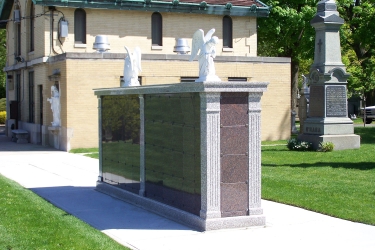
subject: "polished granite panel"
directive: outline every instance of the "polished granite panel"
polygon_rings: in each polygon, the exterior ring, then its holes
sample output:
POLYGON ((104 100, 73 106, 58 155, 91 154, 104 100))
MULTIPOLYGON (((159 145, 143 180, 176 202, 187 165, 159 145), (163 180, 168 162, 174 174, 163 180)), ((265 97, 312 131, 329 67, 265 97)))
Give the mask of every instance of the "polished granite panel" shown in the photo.
POLYGON ((220 120, 221 126, 244 125, 248 124, 247 111, 248 113, 248 93, 222 93, 221 96, 221 107, 220 105, 221 118, 220 120))
POLYGON ((248 184, 244 183, 221 183, 221 211, 222 217, 244 216, 248 214, 248 184))
POLYGON ((233 126, 229 127, 223 127, 220 129, 221 137, 221 143, 220 147, 221 153, 222 155, 231 154, 240 154, 244 155, 248 153, 248 148, 249 138, 248 127, 242 126, 233 126))
POLYGON ((130 95, 126 96, 103 96, 101 101, 102 105, 101 109, 102 125, 102 161, 103 181, 134 193, 138 193, 140 188, 140 144, 139 146, 140 130, 139 99, 138 95, 130 95))
POLYGON ((180 94, 165 94, 145 95, 145 161, 146 192, 146 196, 164 203, 195 214, 199 216, 200 204, 200 193, 200 98, 198 93, 182 93, 180 94))
POLYGON ((221 171, 221 182, 224 183, 236 183, 241 182, 245 183, 248 179, 248 163, 249 159, 247 155, 224 155, 221 159, 222 166, 226 166, 221 171))
POLYGON ((249 150, 248 105, 248 93, 222 93, 220 104, 220 120, 221 124, 220 128, 221 182, 220 186, 221 190, 221 213, 222 217, 242 216, 248 214, 248 202, 249 192, 248 188, 249 164, 248 154, 249 150))

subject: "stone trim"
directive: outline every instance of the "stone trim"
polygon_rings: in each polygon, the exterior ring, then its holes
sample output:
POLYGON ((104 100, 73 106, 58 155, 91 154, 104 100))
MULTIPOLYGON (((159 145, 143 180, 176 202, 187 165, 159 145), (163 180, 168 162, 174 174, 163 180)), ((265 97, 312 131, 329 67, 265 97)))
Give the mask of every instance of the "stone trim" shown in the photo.
POLYGON ((221 218, 220 203, 220 93, 200 93, 201 104, 201 208, 200 215, 202 219, 216 218, 221 218))
POLYGON ((249 186, 249 215, 259 215, 263 214, 263 210, 261 207, 261 106, 260 102, 262 93, 249 93, 248 101, 249 107, 248 106, 249 120, 249 160, 249 186))

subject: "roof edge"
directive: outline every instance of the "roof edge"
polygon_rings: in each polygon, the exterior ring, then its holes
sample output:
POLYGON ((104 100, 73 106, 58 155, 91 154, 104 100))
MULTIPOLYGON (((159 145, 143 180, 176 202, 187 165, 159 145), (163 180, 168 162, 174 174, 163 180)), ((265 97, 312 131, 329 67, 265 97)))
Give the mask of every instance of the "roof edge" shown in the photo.
POLYGON ((134 10, 142 11, 165 12, 190 13, 198 14, 219 15, 244 16, 263 17, 268 17, 270 10, 270 8, 262 2, 258 1, 255 1, 263 6, 260 7, 254 4, 250 6, 235 6, 231 4, 219 5, 209 4, 204 1, 200 3, 183 3, 176 0, 167 1, 147 0, 122 0, 102 1, 98 0, 90 1, 68 0, 33 0, 34 3, 38 5, 66 7, 102 9, 134 10))

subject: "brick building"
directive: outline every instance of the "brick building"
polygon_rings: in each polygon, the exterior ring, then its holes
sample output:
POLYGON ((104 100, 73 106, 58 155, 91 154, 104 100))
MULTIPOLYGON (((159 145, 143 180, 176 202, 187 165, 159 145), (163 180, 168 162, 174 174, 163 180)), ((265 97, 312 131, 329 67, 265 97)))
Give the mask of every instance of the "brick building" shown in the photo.
POLYGON ((51 86, 55 85, 60 90, 61 110, 61 122, 59 148, 65 150, 82 147, 97 147, 98 143, 97 100, 93 93, 93 89, 100 88, 119 87, 123 71, 125 52, 124 45, 133 50, 135 46, 139 46, 142 52, 142 71, 140 75, 142 85, 176 83, 193 79, 198 77, 198 62, 188 62, 189 55, 178 55, 173 51, 177 38, 186 38, 191 47, 191 37, 196 30, 201 28, 206 32, 212 28, 216 29, 215 35, 221 40, 217 46, 218 55, 215 61, 217 75, 224 81, 231 80, 262 81, 270 82, 268 89, 262 99, 262 140, 288 139, 290 135, 290 58, 265 58, 257 57, 257 18, 268 17, 269 8, 260 1, 251 1, 235 0, 230 3, 219 0, 198 1, 194 0, 153 1, 149 0, 68 1, 62 0, 2 0, 0 6, 1 23, 0 28, 7 29, 7 61, 4 70, 7 75, 7 121, 8 137, 12 128, 20 128, 28 131, 30 135, 30 143, 40 143, 44 145, 53 145, 51 133, 48 129, 52 121, 52 112, 47 98, 51 98, 51 86), (104 53, 98 53, 92 48, 97 35, 107 35, 111 49, 104 53))

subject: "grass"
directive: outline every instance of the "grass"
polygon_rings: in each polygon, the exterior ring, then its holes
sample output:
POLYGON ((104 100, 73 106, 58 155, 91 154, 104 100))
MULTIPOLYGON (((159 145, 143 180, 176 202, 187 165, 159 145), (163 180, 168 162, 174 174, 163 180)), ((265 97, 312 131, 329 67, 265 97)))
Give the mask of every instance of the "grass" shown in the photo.
POLYGON ((0 249, 5 249, 9 250, 14 249, 91 249, 127 249, 104 234, 73 216, 57 208, 32 192, 11 181, 0 175, 0 249))
POLYGON ((82 155, 90 157, 95 159, 99 159, 99 155, 98 148, 78 148, 76 149, 71 149, 69 152, 71 153, 82 154, 82 155))
POLYGON ((312 151, 306 152, 289 151, 285 146, 276 146, 262 147, 262 198, 296 206, 321 213, 344 219, 368 224, 375 225, 375 185, 374 181, 375 177, 375 128, 371 127, 363 128, 355 128, 355 133, 361 136, 361 149, 335 151, 326 153, 312 151))

